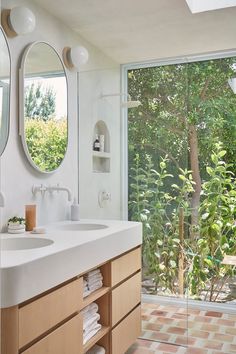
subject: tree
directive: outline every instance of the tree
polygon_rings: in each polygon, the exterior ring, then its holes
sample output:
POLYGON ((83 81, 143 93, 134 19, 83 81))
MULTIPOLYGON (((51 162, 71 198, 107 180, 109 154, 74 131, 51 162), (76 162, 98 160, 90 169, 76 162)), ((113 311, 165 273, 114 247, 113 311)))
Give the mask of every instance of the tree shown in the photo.
MULTIPOLYGON (((219 140, 223 141, 226 152, 226 162, 232 163, 232 168, 236 169, 236 154, 232 154, 232 139, 236 134, 235 116, 236 98, 228 84, 228 78, 235 76, 234 58, 229 58, 192 63, 162 66, 128 71, 128 79, 129 93, 143 103, 140 107, 129 111, 129 159, 131 167, 134 156, 138 151, 141 155, 148 152, 158 164, 161 156, 165 155, 173 162, 172 173, 179 167, 184 168, 186 167, 192 171, 194 188, 191 198, 192 211, 191 216, 191 237, 198 237, 198 213, 201 189, 201 183, 206 177, 206 165, 210 163, 210 153, 215 143, 219 140)), ((233 147, 234 152, 236 147, 233 147)))
POLYGON ((41 83, 37 84, 33 83, 31 85, 26 87, 25 92, 25 116, 28 118, 35 118, 42 119, 45 121, 51 118, 55 113, 55 108, 56 104, 55 103, 56 95, 52 87, 47 87, 46 89, 42 89, 41 83))

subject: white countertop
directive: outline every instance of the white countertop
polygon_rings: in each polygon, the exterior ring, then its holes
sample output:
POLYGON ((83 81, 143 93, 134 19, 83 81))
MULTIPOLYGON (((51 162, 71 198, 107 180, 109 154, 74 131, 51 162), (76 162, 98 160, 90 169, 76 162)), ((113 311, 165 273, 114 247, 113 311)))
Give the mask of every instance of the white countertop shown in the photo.
MULTIPOLYGON (((38 238, 47 238, 53 240, 53 244, 48 246, 34 249, 1 251, 0 258, 1 286, 1 307, 8 307, 16 305, 29 299, 84 272, 141 244, 142 242, 142 224, 134 222, 106 220, 81 220, 82 223, 93 223, 107 225, 108 227, 100 230, 72 231, 64 231, 48 227, 46 234, 38 235, 27 233, 17 235, 5 234, 0 234, 0 239, 16 237, 19 238, 27 236, 38 238)), ((67 221, 60 224, 73 224, 74 222, 67 221)))

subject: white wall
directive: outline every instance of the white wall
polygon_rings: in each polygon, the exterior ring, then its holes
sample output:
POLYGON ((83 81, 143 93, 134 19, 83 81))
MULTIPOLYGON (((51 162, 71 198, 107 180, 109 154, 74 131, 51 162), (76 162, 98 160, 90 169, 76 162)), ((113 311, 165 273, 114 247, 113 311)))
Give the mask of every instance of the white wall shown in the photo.
MULTIPOLYGON (((6 206, 1 210, 0 229, 6 222, 8 218, 14 215, 24 215, 24 204, 36 203, 38 224, 61 220, 69 217, 69 204, 65 193, 56 194, 42 198, 39 194, 35 200, 31 192, 32 185, 41 183, 54 185, 58 183, 71 189, 75 197, 78 193, 78 151, 80 151, 81 161, 80 177, 81 189, 81 214, 87 217, 100 217, 105 215, 100 213, 98 208, 94 208, 96 196, 100 187, 95 176, 91 176, 90 168, 84 166, 83 162, 91 151, 91 130, 97 115, 95 105, 91 113, 91 98, 95 96, 94 89, 98 79, 100 85, 106 85, 109 89, 110 81, 119 92, 119 67, 108 58, 65 26, 61 22, 29 0, 2 0, 2 9, 9 8, 22 4, 26 5, 35 13, 37 22, 36 29, 32 34, 9 39, 9 43, 12 61, 11 113, 10 118, 10 131, 9 140, 4 153, 0 159, 0 189, 6 196, 6 206), (28 163, 23 152, 18 132, 18 71, 20 59, 25 47, 30 43, 41 40, 49 42, 60 54, 65 46, 81 44, 88 48, 90 55, 90 61, 83 69, 88 75, 81 73, 80 85, 80 101, 84 100, 80 110, 80 129, 81 143, 78 149, 78 124, 77 79, 76 73, 67 71, 68 81, 68 91, 69 143, 66 157, 60 169, 53 174, 45 175, 37 172, 28 163), (93 186, 88 199, 86 192, 88 179, 93 186), (109 75, 101 74, 101 70, 109 72, 109 75), (90 205, 93 211, 90 215, 90 205)), ((119 217, 119 199, 118 192, 111 207, 115 209, 108 215, 119 217)), ((119 187, 120 178, 119 163, 112 177, 115 177, 114 183, 119 187)), ((119 126, 115 125, 117 136, 115 140, 119 141, 119 126)), ((107 183, 111 183, 111 175, 107 177, 107 183)), ((112 108, 117 111, 118 105, 112 108)))
POLYGON ((81 122, 79 131, 80 151, 80 155, 79 168, 80 172, 79 181, 79 191, 81 207, 81 216, 84 218, 111 218, 115 219, 120 218, 120 124, 120 97, 108 97, 101 100, 101 94, 112 94, 120 92, 120 74, 118 70, 114 69, 104 70, 84 72, 80 75, 80 115, 85 118, 81 122), (110 136, 110 151, 111 155, 110 162, 110 173, 97 173, 93 172, 92 154, 92 145, 94 137, 93 133, 95 124, 98 120, 103 120, 106 124, 108 128, 110 136), (105 204, 104 208, 100 208, 98 202, 98 193, 103 190, 108 191, 111 195, 111 201, 105 204))

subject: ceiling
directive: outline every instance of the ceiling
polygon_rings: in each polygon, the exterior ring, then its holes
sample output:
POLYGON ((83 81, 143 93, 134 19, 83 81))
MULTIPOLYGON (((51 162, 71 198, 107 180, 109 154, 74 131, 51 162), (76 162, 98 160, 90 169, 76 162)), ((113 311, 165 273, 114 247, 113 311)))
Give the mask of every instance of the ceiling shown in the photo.
POLYGON ((236 7, 192 14, 185 0, 49 0, 35 0, 38 4, 46 9, 65 23, 73 30, 119 63, 137 62, 169 57, 180 57, 192 54, 231 49, 236 47, 236 7))

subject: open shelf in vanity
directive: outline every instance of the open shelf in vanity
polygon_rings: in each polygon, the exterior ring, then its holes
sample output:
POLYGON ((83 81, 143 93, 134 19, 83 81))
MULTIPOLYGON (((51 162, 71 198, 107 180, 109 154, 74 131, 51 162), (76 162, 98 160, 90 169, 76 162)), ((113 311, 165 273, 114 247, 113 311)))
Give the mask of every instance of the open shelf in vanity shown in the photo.
POLYGON ((107 354, 123 354, 139 335, 141 330, 141 312, 140 308, 141 294, 141 248, 137 247, 95 268, 100 268, 103 278, 103 287, 92 293, 87 297, 83 299, 83 277, 84 273, 36 297, 16 306, 1 309, 2 320, 1 347, 1 354, 80 354, 85 353, 97 343, 105 348, 107 354), (99 309, 101 328, 99 332, 83 346, 83 322, 81 310, 93 302, 97 303, 99 309))

